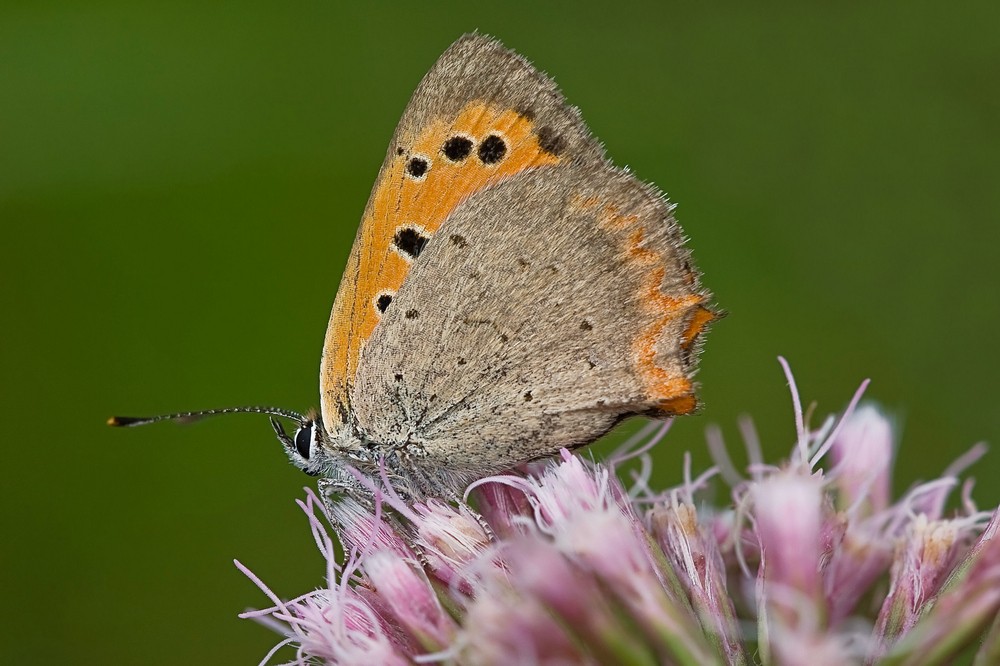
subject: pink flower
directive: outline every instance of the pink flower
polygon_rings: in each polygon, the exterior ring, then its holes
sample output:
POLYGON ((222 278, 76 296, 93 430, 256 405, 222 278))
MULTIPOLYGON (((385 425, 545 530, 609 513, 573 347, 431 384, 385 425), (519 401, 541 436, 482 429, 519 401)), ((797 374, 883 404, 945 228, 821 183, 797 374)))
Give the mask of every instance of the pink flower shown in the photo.
POLYGON ((709 438, 719 465, 693 480, 688 465, 683 486, 660 492, 649 487, 649 447, 667 432, 661 427, 646 446, 619 451, 609 464, 591 463, 564 450, 558 459, 514 473, 479 480, 469 488, 470 507, 436 499, 407 503, 389 490, 375 494, 373 505, 348 497, 334 498, 327 508, 310 491, 302 504, 327 565, 326 584, 317 591, 284 602, 243 566, 238 565, 271 599, 269 608, 244 614, 277 629, 287 637, 276 647, 293 646, 295 664, 407 664, 441 661, 458 664, 779 664, 945 664, 979 639, 979 663, 1000 663, 1000 513, 976 509, 966 483, 960 510, 946 515, 944 508, 961 472, 983 453, 980 446, 958 460, 941 478, 916 486, 894 504, 889 494, 894 444, 891 421, 872 405, 858 405, 864 385, 841 416, 827 418, 815 429, 806 422, 790 372, 797 435, 787 462, 765 466, 750 422, 741 425, 751 459, 745 478, 732 466, 717 430, 709 438), (714 507, 697 499, 720 476, 732 484, 732 505, 714 507), (636 459, 640 462, 627 488, 614 473, 636 459), (323 518, 334 525, 345 553, 339 558, 323 518))
POLYGON ((364 557, 362 569, 384 611, 383 615, 391 615, 423 650, 434 652, 447 648, 452 642, 457 632, 457 625, 444 609, 427 577, 416 560, 405 559, 390 551, 377 551, 364 557))
POLYGON ((837 490, 837 509, 851 512, 860 518, 887 510, 890 502, 891 475, 894 447, 891 421, 873 405, 863 405, 852 413, 833 440, 830 452, 833 466, 831 475, 837 490))
POLYGON ((742 664, 748 661, 738 626, 735 606, 727 591, 726 572, 718 537, 726 538, 731 528, 728 524, 718 533, 700 522, 693 498, 694 484, 689 482, 683 489, 673 491, 666 499, 649 510, 647 517, 652 532, 668 560, 668 571, 672 570, 684 592, 688 595, 708 639, 716 651, 724 657, 727 664, 742 664))

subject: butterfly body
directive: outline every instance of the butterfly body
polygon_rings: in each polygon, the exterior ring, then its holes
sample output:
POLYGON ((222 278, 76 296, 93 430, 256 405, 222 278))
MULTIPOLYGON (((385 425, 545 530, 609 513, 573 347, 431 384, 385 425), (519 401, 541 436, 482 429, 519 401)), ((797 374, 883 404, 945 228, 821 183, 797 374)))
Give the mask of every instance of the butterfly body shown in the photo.
POLYGON ((299 463, 317 474, 344 480, 344 463, 369 470, 382 461, 398 479, 422 478, 455 489, 474 478, 593 441, 628 415, 679 415, 695 409, 693 381, 699 336, 714 317, 668 203, 658 190, 608 163, 599 144, 550 79, 492 38, 469 34, 449 48, 420 84, 400 122, 371 196, 331 314, 321 365, 322 423, 317 425, 315 445, 299 463))

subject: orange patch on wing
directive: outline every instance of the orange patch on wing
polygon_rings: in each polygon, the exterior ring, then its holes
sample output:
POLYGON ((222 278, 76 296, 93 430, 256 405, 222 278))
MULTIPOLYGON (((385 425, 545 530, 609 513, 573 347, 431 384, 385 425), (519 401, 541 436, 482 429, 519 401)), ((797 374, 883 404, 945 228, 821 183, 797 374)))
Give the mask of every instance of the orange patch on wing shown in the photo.
POLYGON ((412 225, 431 237, 458 205, 477 192, 526 170, 559 163, 559 157, 541 148, 532 120, 510 109, 497 109, 479 101, 465 105, 456 118, 438 120, 415 135, 397 137, 398 154, 390 156, 369 202, 332 311, 325 341, 321 377, 324 412, 328 413, 336 402, 345 403, 344 397, 355 375, 364 343, 372 334, 381 314, 374 305, 379 293, 395 294, 402 285, 411 265, 393 246, 393 238, 401 226, 412 225), (443 152, 445 142, 454 137, 465 137, 473 143, 467 157, 452 161, 443 152), (479 149, 490 136, 501 138, 504 146, 503 156, 494 162, 480 158, 479 149), (407 167, 413 159, 424 159, 427 167, 419 177, 414 177, 407 167))
POLYGON ((656 317, 643 331, 634 344, 634 349, 638 358, 638 369, 646 382, 648 391, 653 398, 659 401, 671 400, 691 393, 693 389, 691 382, 686 376, 676 374, 657 364, 657 346, 664 331, 671 323, 702 301, 703 297, 697 294, 691 294, 680 298, 668 296, 661 292, 660 286, 665 275, 665 269, 661 266, 655 270, 647 277, 643 292, 643 301, 646 309, 656 317))
POLYGON ((658 405, 658 411, 663 414, 676 415, 680 415, 689 414, 695 410, 697 406, 697 400, 694 395, 690 394, 679 397, 662 400, 658 405))
POLYGON ((660 260, 660 256, 654 251, 643 246, 643 242, 645 238, 645 229, 641 227, 633 232, 629 238, 627 249, 629 256, 636 261, 645 264, 655 264, 660 260))
POLYGON ((698 336, 708 324, 717 318, 716 313, 708 309, 703 306, 699 305, 695 310, 684 333, 682 344, 682 348, 689 349, 698 336))
MULTIPOLYGON (((629 231, 624 240, 624 256, 645 274, 640 292, 640 300, 652 319, 641 331, 633 345, 636 371, 644 381, 649 399, 656 403, 658 410, 671 414, 686 414, 694 410, 697 404, 691 380, 678 368, 664 367, 658 363, 659 354, 657 348, 668 326, 680 318, 690 316, 690 321, 679 342, 680 349, 688 349, 699 334, 716 315, 701 304, 705 297, 697 293, 675 296, 663 293, 661 287, 666 274, 666 260, 662 253, 646 245, 647 229, 641 226, 637 215, 623 215, 615 205, 605 204, 599 210, 599 221, 604 227, 617 232, 629 231)), ((575 199, 574 204, 582 209, 594 209, 602 203, 593 197, 575 199)), ((693 284, 694 273, 686 268, 685 283, 693 284)))

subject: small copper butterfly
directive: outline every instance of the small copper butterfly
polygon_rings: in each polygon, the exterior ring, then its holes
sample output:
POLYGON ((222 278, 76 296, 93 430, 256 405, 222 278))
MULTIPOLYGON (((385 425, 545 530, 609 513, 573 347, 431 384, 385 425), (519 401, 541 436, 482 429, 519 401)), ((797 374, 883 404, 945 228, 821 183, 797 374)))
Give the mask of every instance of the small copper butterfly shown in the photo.
POLYGON ((413 493, 454 492, 476 478, 592 442, 627 416, 641 414, 659 417, 691 413, 696 407, 694 376, 700 338, 717 314, 711 309, 670 204, 657 189, 611 164, 574 107, 568 105, 552 80, 493 38, 475 34, 462 37, 442 55, 418 86, 393 137, 370 198, 331 313, 320 366, 321 414, 318 418, 276 408, 246 407, 143 418, 115 417, 109 423, 124 426, 234 412, 266 412, 292 461, 309 474, 321 476, 327 489, 359 490, 348 465, 370 474, 382 467, 396 483, 413 493), (295 421, 298 431, 289 436, 275 416, 295 421))

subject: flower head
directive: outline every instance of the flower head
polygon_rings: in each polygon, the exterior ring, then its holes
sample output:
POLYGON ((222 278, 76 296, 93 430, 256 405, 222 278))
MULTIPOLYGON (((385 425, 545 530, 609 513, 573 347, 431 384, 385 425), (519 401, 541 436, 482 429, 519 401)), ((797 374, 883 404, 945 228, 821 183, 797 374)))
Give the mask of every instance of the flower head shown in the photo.
POLYGON ((891 421, 873 405, 859 405, 860 389, 844 413, 812 428, 801 410, 790 373, 796 408, 796 439, 787 462, 765 466, 751 426, 742 426, 752 461, 744 477, 733 467, 715 430, 709 438, 719 464, 694 480, 687 468, 683 486, 658 493, 649 487, 648 446, 617 453, 608 464, 590 462, 569 452, 522 472, 482 479, 471 486, 466 498, 477 508, 436 499, 407 503, 389 489, 371 504, 345 496, 325 506, 311 492, 301 504, 328 565, 324 587, 286 602, 242 566, 272 601, 268 608, 244 614, 280 630, 296 651, 292 664, 407 664, 440 661, 458 664, 770 664, 944 664, 980 638, 980 663, 998 663, 1000 643, 1000 513, 976 509, 967 483, 958 509, 945 511, 959 474, 983 452, 978 446, 937 479, 917 486, 895 503, 890 498, 891 466, 895 448, 891 421), (723 477, 732 487, 732 505, 715 507, 698 501, 703 490, 723 477), (641 462, 629 488, 615 472, 631 458, 641 462), (339 557, 323 517, 334 525, 344 554, 339 557))

